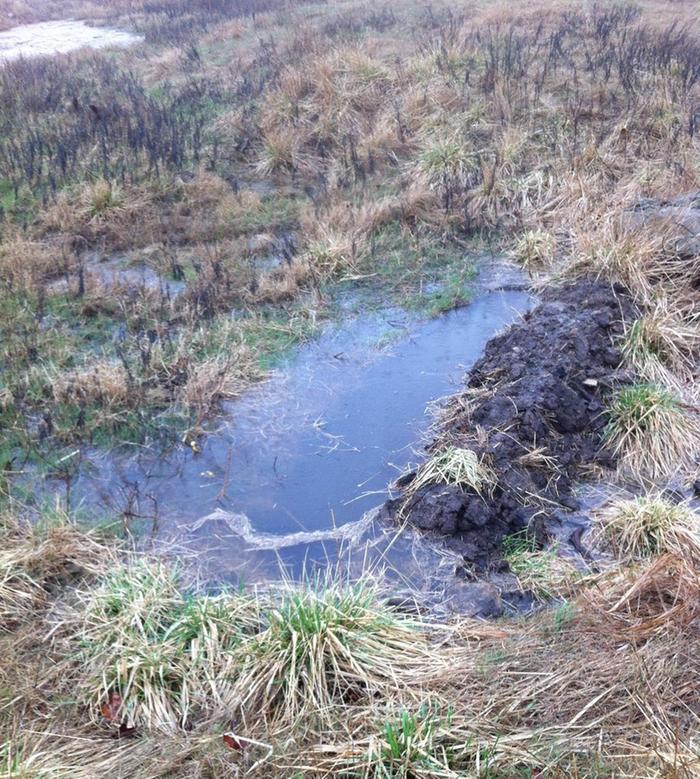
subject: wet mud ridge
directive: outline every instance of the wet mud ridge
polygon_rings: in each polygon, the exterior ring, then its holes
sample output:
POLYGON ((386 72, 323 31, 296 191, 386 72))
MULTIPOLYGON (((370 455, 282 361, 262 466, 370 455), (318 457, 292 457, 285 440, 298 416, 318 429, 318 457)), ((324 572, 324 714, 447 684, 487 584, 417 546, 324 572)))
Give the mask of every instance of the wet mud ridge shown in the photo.
POLYGON ((634 306, 624 290, 599 281, 586 280, 545 293, 539 306, 488 344, 484 354, 467 376, 465 391, 452 398, 445 410, 428 453, 436 454, 451 446, 471 450, 488 469, 492 479, 490 489, 477 491, 454 484, 429 484, 412 489, 415 472, 402 478, 397 485, 402 494, 385 504, 384 515, 438 535, 464 558, 466 569, 479 574, 504 567, 499 554, 503 537, 529 527, 543 543, 549 529, 578 507, 572 493, 574 483, 599 468, 611 467, 614 463, 604 444, 605 400, 614 387, 627 380, 620 369, 621 354, 616 345, 623 330, 623 322, 634 318, 634 306))

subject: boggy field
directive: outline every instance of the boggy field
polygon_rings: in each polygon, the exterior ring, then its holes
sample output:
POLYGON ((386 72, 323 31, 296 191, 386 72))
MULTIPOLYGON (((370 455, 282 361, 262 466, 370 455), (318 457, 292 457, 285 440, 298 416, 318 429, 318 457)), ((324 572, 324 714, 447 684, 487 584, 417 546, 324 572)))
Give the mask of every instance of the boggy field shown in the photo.
POLYGON ((0 776, 13 777, 555 777, 700 777, 700 527, 698 512, 700 293, 700 34, 697 3, 395 3, 180 0, 86 3, 16 1, 0 8, 0 26, 76 17, 141 36, 130 48, 15 59, 0 65, 0 400, 2 515, 0 522, 0 776), (185 562, 135 549, 127 523, 78 522, 67 504, 34 499, 25 476, 74 479, 75 451, 113 451, 125 445, 184 449, 195 459, 225 401, 240 395, 299 343, 339 316, 338 299, 351 288, 430 317, 468 302, 476 255, 505 254, 527 274, 540 304, 493 341, 436 419, 424 459, 402 478, 383 512, 385 523, 410 524, 459 555, 458 576, 489 588, 500 615, 519 605, 523 611, 491 621, 462 618, 440 621, 368 576, 353 582, 334 570, 300 581, 212 591, 185 562), (594 502, 581 500, 581 484, 605 489, 594 502))

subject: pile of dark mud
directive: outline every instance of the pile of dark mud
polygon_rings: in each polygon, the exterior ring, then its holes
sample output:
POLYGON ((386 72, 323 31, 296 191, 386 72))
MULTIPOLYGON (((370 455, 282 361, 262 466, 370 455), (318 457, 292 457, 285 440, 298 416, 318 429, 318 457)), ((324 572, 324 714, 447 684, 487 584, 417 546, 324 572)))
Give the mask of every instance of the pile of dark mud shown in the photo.
POLYGON ((604 445, 605 400, 614 387, 627 380, 620 368, 621 354, 616 345, 623 332, 623 322, 635 318, 634 306, 624 290, 601 281, 586 280, 545 293, 540 304, 520 322, 490 341, 483 355, 467 377, 466 389, 449 403, 430 451, 438 451, 447 445, 471 449, 489 465, 496 478, 492 492, 483 496, 455 485, 435 484, 411 490, 412 473, 400 480, 401 495, 385 504, 384 514, 443 537, 449 547, 463 556, 466 568, 478 573, 499 568, 501 543, 505 536, 529 528, 541 542, 546 541, 544 527, 557 518, 557 512, 578 508, 572 494, 573 483, 591 473, 595 467, 606 468, 614 464, 604 445))

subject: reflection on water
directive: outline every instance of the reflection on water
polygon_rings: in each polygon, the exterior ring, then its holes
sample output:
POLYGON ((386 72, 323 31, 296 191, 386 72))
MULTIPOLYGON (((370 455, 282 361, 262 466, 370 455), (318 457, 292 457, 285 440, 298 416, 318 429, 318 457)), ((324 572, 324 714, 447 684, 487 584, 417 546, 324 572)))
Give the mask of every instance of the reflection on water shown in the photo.
MULTIPOLYGON (((481 354, 488 340, 530 306, 528 294, 515 291, 492 291, 478 297, 469 306, 425 322, 403 311, 390 310, 358 317, 326 331, 320 338, 300 349, 289 363, 238 401, 228 404, 221 425, 203 441, 201 455, 182 450, 165 459, 153 452, 94 454, 71 489, 74 504, 108 513, 123 512, 154 518, 157 537, 195 547, 210 557, 212 570, 227 577, 252 566, 277 567, 280 561, 296 572, 318 560, 324 564, 337 558, 339 548, 354 547, 376 535, 371 524, 345 534, 333 530, 356 522, 386 498, 388 485, 417 455, 420 438, 428 426, 427 405, 456 389, 466 371, 481 354)), ((397 552, 403 543, 384 538, 374 551, 384 559, 386 545, 397 552)))

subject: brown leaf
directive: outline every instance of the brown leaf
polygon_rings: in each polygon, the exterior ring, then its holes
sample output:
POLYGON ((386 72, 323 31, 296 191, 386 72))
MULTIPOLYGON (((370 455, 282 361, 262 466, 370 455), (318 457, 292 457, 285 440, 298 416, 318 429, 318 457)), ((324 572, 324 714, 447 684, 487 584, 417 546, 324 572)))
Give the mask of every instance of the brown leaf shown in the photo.
POLYGON ((239 740, 232 734, 223 734, 223 741, 224 745, 231 749, 240 751, 242 750, 242 746, 239 740))
POLYGON ((119 715, 122 704, 122 697, 117 693, 113 691, 110 692, 108 702, 101 704, 101 710, 102 716, 110 723, 114 721, 119 715))

